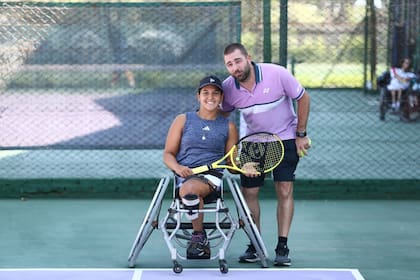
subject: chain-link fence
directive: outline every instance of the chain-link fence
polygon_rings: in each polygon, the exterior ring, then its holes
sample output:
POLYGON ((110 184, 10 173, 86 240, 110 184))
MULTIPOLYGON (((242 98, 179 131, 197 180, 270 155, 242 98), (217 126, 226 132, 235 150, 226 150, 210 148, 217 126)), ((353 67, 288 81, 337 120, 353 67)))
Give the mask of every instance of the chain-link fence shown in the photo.
POLYGON ((413 72, 418 65, 420 5, 415 1, 323 1, 250 0, 246 1, 219 1, 187 2, 177 1, 113 3, 11 3, 1 3, 0 11, 0 179, 39 178, 157 178, 168 172, 162 162, 162 150, 169 125, 177 114, 196 109, 195 90, 200 77, 212 73, 224 78, 228 75, 223 63, 223 49, 228 43, 242 41, 256 62, 268 61, 285 65, 307 89, 312 98, 308 131, 314 144, 309 156, 302 159, 297 172, 297 179, 420 179, 420 123, 414 110, 408 121, 401 112, 388 112, 384 121, 379 118, 380 96, 376 90, 376 77, 398 59, 409 55, 413 60, 413 72))

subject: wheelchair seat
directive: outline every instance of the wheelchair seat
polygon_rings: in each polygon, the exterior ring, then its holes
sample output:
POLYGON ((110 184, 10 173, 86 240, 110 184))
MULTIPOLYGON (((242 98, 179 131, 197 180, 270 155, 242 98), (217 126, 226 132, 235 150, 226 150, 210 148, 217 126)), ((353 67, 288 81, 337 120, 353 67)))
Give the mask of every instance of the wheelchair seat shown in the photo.
MULTIPOLYGON (((243 229, 256 249, 261 261, 261 267, 267 267, 267 252, 259 232, 254 222, 236 181, 232 176, 229 175, 224 177, 220 190, 205 198, 205 203, 203 208, 194 210, 198 213, 205 213, 204 218, 203 227, 207 233, 207 238, 210 243, 210 248, 213 253, 208 260, 218 260, 219 268, 222 273, 228 273, 228 266, 225 257, 226 252, 232 240, 235 231, 239 229, 243 229), (230 210, 226 205, 224 199, 224 186, 226 182, 232 195, 236 208, 237 216, 232 214, 230 210)), ((139 254, 153 231, 158 228, 163 234, 164 240, 169 250, 175 273, 182 273, 183 267, 179 261, 197 261, 186 258, 186 249, 191 238, 192 232, 192 225, 190 220, 186 219, 186 214, 191 214, 192 210, 185 207, 179 197, 175 181, 174 174, 169 174, 160 180, 148 210, 144 218, 130 252, 128 260, 130 268, 134 267, 139 254), (172 183, 172 199, 166 212, 161 210, 164 196, 171 181, 172 183)))
MULTIPOLYGON (((218 190, 209 194, 209 195, 203 198, 204 204, 206 204, 215 203, 219 198, 222 199, 223 199, 223 190, 222 188, 218 190)), ((175 187, 174 188, 174 193, 173 197, 179 199, 180 199, 179 194, 179 188, 175 187)))

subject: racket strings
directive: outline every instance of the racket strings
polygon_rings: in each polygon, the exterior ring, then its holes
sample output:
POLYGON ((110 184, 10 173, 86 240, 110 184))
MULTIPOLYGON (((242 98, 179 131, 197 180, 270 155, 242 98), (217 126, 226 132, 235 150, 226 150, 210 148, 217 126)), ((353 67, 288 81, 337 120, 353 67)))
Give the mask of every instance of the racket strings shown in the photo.
POLYGON ((238 148, 239 160, 237 164, 239 168, 249 168, 252 166, 256 171, 261 172, 265 172, 271 169, 277 165, 283 158, 284 152, 284 148, 280 140, 272 135, 262 134, 264 135, 253 135, 249 138, 245 138, 239 143, 238 148))

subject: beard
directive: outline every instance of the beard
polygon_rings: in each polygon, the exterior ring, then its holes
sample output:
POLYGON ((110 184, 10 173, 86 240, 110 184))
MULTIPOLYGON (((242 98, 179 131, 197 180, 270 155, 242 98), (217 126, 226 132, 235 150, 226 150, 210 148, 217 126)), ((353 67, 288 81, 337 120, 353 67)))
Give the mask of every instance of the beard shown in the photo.
POLYGON ((243 71, 239 71, 235 72, 235 77, 239 82, 243 82, 247 81, 250 76, 251 71, 251 67, 249 62, 248 61, 243 71))

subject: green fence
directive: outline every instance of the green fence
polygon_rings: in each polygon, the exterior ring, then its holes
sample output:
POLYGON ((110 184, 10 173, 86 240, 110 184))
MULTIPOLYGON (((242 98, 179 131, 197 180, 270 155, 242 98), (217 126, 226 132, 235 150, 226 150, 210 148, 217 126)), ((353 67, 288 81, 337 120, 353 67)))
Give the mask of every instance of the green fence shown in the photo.
POLYGON ((0 8, 0 178, 7 180, 57 178, 116 179, 158 178, 167 172, 162 162, 162 150, 168 127, 178 113, 196 109, 195 88, 202 75, 213 73, 225 78, 227 73, 223 63, 223 47, 231 42, 242 41, 256 62, 267 61, 286 65, 307 89, 312 98, 311 112, 308 130, 314 144, 309 156, 301 160, 296 178, 307 180, 410 180, 417 183, 420 178, 420 123, 415 115, 409 122, 399 113, 388 112, 384 121, 379 120, 379 95, 376 89, 376 76, 390 67, 393 61, 405 56, 413 58, 413 70, 418 66, 419 4, 415 1, 310 1, 249 1, 206 1, 200 2, 164 1, 158 2, 144 1, 124 3, 2 2, 0 8))

